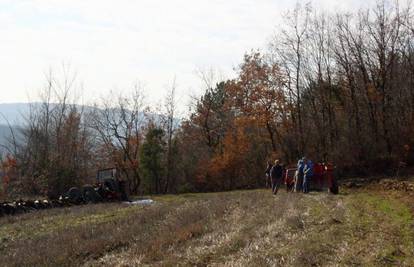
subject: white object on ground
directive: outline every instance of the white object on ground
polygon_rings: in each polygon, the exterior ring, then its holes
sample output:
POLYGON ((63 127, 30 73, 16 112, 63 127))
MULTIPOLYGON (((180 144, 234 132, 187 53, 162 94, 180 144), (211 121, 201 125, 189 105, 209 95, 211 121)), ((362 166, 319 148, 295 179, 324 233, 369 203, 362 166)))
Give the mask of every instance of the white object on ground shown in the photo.
POLYGON ((144 200, 139 200, 128 202, 124 202, 125 204, 136 205, 146 205, 153 204, 155 201, 151 199, 142 199, 144 200))

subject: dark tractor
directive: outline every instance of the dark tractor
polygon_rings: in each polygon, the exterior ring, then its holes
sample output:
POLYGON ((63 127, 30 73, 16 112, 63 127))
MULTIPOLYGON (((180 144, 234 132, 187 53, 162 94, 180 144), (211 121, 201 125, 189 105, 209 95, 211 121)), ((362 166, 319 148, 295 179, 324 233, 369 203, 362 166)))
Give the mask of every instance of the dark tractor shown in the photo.
POLYGON ((126 186, 125 181, 119 178, 118 170, 115 168, 110 168, 108 169, 102 169, 97 172, 98 192, 103 199, 110 200, 114 200, 129 201, 128 196, 126 192, 126 186))
POLYGON ((7 215, 13 215, 44 209, 62 207, 88 203, 95 203, 109 201, 129 201, 128 196, 125 190, 125 182, 119 179, 116 168, 111 168, 97 171, 96 183, 93 185, 85 185, 80 188, 76 187, 72 187, 63 195, 58 198, 60 199, 28 200, 19 200, 11 202, 0 202, 0 217, 7 215))
POLYGON ((74 204, 89 203, 96 203, 106 201, 127 201, 129 200, 125 190, 125 182, 120 179, 116 168, 110 168, 106 169, 98 170, 96 178, 96 185, 85 185, 80 188, 74 187, 70 188, 68 192, 63 196, 61 198, 74 204))

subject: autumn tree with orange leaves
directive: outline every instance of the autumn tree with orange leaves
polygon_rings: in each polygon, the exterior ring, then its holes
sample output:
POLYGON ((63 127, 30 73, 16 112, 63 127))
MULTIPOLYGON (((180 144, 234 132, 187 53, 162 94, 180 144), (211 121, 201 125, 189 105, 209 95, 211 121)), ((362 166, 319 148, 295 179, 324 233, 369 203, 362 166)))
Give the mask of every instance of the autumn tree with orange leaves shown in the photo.
POLYGON ((7 155, 6 155, 4 159, 0 160, 1 186, 2 190, 0 190, 0 200, 1 198, 5 198, 8 196, 9 192, 9 188, 12 183, 13 188, 13 184, 17 182, 17 173, 18 175, 17 168, 17 162, 15 158, 9 154, 7 155))

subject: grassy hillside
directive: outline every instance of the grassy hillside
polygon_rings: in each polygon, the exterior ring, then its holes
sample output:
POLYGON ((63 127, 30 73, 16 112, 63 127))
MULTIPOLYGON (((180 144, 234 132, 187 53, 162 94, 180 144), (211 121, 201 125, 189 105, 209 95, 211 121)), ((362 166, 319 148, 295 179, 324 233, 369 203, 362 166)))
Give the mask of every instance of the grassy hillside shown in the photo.
POLYGON ((412 208, 408 204, 411 200, 402 199, 400 193, 388 193, 369 190, 348 191, 337 196, 320 193, 312 193, 308 195, 281 193, 274 197, 266 190, 232 192, 155 197, 156 204, 149 206, 132 206, 124 204, 102 204, 50 210, 0 219, 0 262, 6 266, 134 266, 139 265, 172 266, 220 266, 224 265, 239 266, 264 266, 285 265, 289 266, 368 265, 388 266, 393 265, 414 266, 414 239, 412 208))

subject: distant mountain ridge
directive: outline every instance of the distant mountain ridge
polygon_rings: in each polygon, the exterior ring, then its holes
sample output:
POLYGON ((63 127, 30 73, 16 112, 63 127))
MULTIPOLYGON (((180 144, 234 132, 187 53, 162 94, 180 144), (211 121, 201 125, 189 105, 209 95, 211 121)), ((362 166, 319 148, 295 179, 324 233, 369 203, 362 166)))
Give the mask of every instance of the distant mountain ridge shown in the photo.
MULTIPOLYGON (((24 115, 30 111, 30 105, 34 103, 0 103, 0 145, 7 145, 9 137, 11 136, 11 132, 10 127, 12 127, 12 129, 17 131, 18 127, 23 125, 24 121, 24 115)), ((0 147, 0 153, 5 151, 0 147)))
POLYGON ((8 126, 6 125, 0 125, 0 145, 4 145, 8 142, 7 141, 8 136, 10 136, 10 130, 8 126))
POLYGON ((40 103, 0 103, 0 125, 6 125, 9 123, 12 125, 22 125, 24 121, 24 115, 29 113, 30 109, 30 105, 37 105, 40 103))

